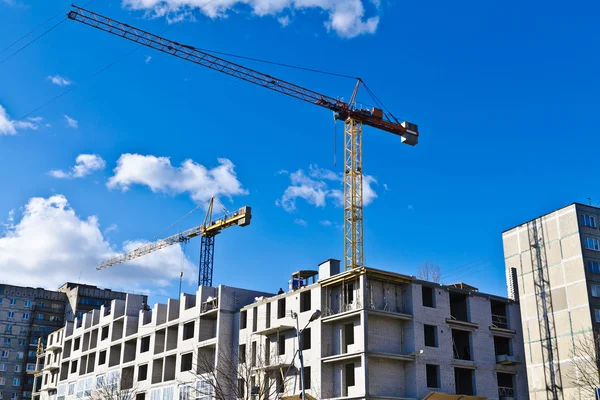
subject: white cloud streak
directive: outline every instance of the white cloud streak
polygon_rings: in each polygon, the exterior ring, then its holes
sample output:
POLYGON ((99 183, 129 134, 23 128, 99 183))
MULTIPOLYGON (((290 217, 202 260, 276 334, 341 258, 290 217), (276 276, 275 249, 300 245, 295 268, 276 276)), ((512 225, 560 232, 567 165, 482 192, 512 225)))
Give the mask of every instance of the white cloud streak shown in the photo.
POLYGON ((146 56, 145 61, 143 61, 147 64, 149 64, 152 59, 152 56, 146 56))
POLYGON ((124 191, 128 190, 132 185, 139 185, 146 186, 154 192, 161 192, 171 194, 189 193, 192 199, 197 202, 207 201, 211 196, 224 196, 229 197, 248 194, 247 190, 243 188, 241 183, 237 178, 234 165, 230 160, 223 158, 218 159, 219 165, 213 168, 208 168, 189 159, 184 161, 179 167, 172 166, 169 157, 157 157, 152 155, 128 154, 121 155, 117 162, 117 166, 114 170, 114 175, 109 180, 107 185, 110 189, 119 188, 124 191))
POLYGON ((64 195, 55 195, 48 198, 31 198, 24 207, 20 220, 0 234, 0 268, 2 279, 8 281, 12 284, 53 289, 81 274, 81 281, 89 284, 140 291, 153 287, 165 287, 177 282, 180 270, 184 269, 184 276, 192 282, 194 276, 192 263, 183 255, 181 246, 176 245, 112 268, 101 271, 94 269, 103 261, 114 256, 119 252, 132 250, 143 242, 138 240, 124 243, 122 247, 118 248, 110 243, 101 232, 97 216, 83 218, 77 215, 64 195))
POLYGON ((4 107, 0 104, 0 136, 5 135, 16 135, 19 130, 29 129, 36 130, 39 128, 38 122, 41 121, 41 117, 28 118, 28 121, 18 121, 12 120, 4 107))
MULTIPOLYGON (((291 185, 286 188, 281 198, 276 201, 276 204, 280 206, 287 212, 292 212, 296 210, 296 203, 297 199, 302 199, 313 206, 320 207, 325 207, 329 199, 338 207, 343 205, 342 174, 327 169, 321 168, 316 165, 310 165, 309 170, 307 175, 302 168, 289 175, 291 185)), ((369 205, 374 199, 378 197, 373 187, 377 182, 375 178, 366 174, 363 178, 363 205, 369 205)))
POLYGON ((295 218, 294 224, 304 227, 306 227, 308 226, 308 222, 302 219, 298 218, 296 220, 295 218))
POLYGON ((96 171, 104 169, 106 165, 105 161, 98 155, 94 154, 80 154, 76 159, 76 164, 71 169, 71 171, 53 170, 48 173, 55 178, 64 179, 82 178, 96 171))
POLYGON ((145 11, 151 17, 165 17, 168 22, 176 22, 186 19, 193 19, 193 10, 198 11, 213 19, 218 18, 225 18, 229 14, 237 11, 242 6, 248 6, 256 16, 272 16, 278 18, 281 25, 286 26, 290 19, 285 17, 289 12, 309 10, 323 11, 327 18, 323 25, 328 31, 332 31, 341 37, 352 38, 364 34, 375 34, 379 21, 379 16, 367 16, 365 5, 370 4, 374 9, 379 9, 379 0, 225 0, 214 0, 208 3, 204 0, 123 0, 122 3, 126 8, 145 11))
POLYGON ((72 118, 65 114, 64 116, 68 127, 76 129, 78 128, 78 121, 72 118))
POLYGON ((51 83, 62 87, 71 85, 73 82, 57 74, 58 75, 48 76, 47 78, 51 83))

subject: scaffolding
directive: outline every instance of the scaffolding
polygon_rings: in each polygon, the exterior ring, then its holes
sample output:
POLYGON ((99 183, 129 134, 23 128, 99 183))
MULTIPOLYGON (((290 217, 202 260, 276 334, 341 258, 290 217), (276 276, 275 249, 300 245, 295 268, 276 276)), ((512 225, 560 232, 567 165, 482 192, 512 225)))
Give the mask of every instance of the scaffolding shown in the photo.
POLYGON ((542 359, 544 371, 544 375, 546 390, 546 396, 548 400, 563 400, 562 381, 558 353, 558 349, 554 317, 548 270, 546 250, 544 240, 544 229, 541 219, 535 219, 527 224, 531 260, 540 337, 542 359))

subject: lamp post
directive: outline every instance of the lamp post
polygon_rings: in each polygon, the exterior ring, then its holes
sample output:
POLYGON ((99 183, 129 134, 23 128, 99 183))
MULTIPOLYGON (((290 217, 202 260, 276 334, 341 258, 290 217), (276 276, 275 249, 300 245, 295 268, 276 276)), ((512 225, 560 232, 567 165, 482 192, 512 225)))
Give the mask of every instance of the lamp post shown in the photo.
POLYGON ((306 399, 305 398, 304 370, 304 362, 302 350, 302 333, 308 326, 312 322, 317 319, 321 316, 321 310, 316 310, 311 316, 309 320, 302 330, 299 329, 299 322, 298 313, 292 311, 291 314, 292 318, 296 320, 296 326, 298 345, 298 354, 300 362, 301 369, 300 374, 301 396, 302 400, 306 399))

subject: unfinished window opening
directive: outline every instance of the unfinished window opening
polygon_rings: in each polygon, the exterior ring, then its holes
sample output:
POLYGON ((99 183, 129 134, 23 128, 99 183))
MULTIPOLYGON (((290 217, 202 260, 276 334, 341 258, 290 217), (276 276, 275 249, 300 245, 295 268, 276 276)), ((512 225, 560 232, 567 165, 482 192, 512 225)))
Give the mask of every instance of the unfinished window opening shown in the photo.
POLYGON ((94 352, 90 353, 88 357, 88 361, 87 366, 86 373, 89 373, 94 372, 95 365, 96 359, 96 353, 92 353, 94 352))
POLYGON ((308 367, 304 367, 304 374, 303 379, 304 389, 306 390, 310 390, 311 388, 311 369, 309 365, 308 367))
POLYGON ((251 366, 254 367, 256 366, 257 348, 257 342, 252 342, 251 349, 251 366))
POLYGON ((468 295, 466 294, 455 292, 450 292, 449 294, 450 300, 451 318, 456 320, 461 321, 469 322, 468 301, 468 295))
POLYGON ((452 337, 454 357, 455 359, 464 360, 472 360, 471 347, 471 333, 467 331, 452 329, 452 337))
POLYGON ((64 362, 61 364, 60 373, 60 380, 62 381, 67 379, 68 378, 69 368, 69 362, 67 361, 68 362, 64 362))
POLYGON ((64 344, 63 356, 62 354, 63 359, 68 358, 70 357, 71 353, 72 341, 70 340, 66 340, 64 344))
POLYGON ((281 374, 277 374, 276 387, 277 385, 276 389, 278 393, 283 393, 284 391, 284 383, 283 378, 281 374))
POLYGON ((74 351, 76 351, 80 349, 81 339, 81 337, 79 337, 74 339, 73 350, 74 351))
POLYGON ((112 337, 112 341, 115 341, 122 338, 123 336, 124 327, 124 323, 122 319, 121 320, 115 321, 113 322, 112 337))
POLYGON ((206 348, 198 348, 197 367, 197 373, 199 374, 214 373, 215 369, 216 362, 215 357, 215 349, 206 347, 206 348))
POLYGON ((258 307, 254 307, 252 310, 252 332, 256 332, 258 323, 258 307))
POLYGON ((437 327, 432 325, 424 325, 425 346, 432 347, 438 347, 437 332, 437 327))
POLYGON ((98 340, 98 329, 94 329, 91 333, 90 344, 90 349, 92 349, 96 348, 98 340))
POLYGON ((150 348, 150 336, 146 336, 141 338, 140 351, 140 353, 148 352, 150 348))
POLYGON ((278 319, 284 318, 286 315, 286 299, 284 298, 282 298, 278 300, 278 307, 277 305, 278 310, 277 311, 278 319))
POLYGON ((192 370, 193 357, 193 353, 191 352, 186 354, 182 354, 181 359, 181 372, 188 371, 192 370))
POLYGON ((109 335, 109 325, 105 325, 107 326, 102 327, 101 332, 101 341, 107 339, 109 335))
POLYGON ((270 339, 268 336, 266 339, 265 337, 264 354, 264 363, 265 365, 269 365, 271 360, 271 356, 270 354, 271 350, 271 346, 270 339))
POLYGON ((152 384, 158 383, 162 382, 163 362, 162 358, 159 359, 157 359, 153 360, 152 376, 151 381, 152 384))
POLYGON ((303 292, 300 295, 300 312, 304 312, 309 311, 312 309, 311 304, 311 292, 312 291, 308 290, 303 292))
POLYGON ((240 364, 244 364, 246 361, 246 344, 241 344, 240 346, 239 344, 238 355, 238 363, 240 364))
POLYGON ((116 366, 120 364, 121 350, 121 344, 111 346, 109 356, 109 367, 116 366))
POLYGON ((494 343, 495 353, 496 357, 504 355, 508 356, 512 356, 511 342, 510 338, 498 336, 494 336, 494 343))
POLYGON ((83 375, 86 373, 87 363, 87 356, 84 356, 80 358, 79 365, 79 375, 83 375))
POLYGON ((355 367, 354 363, 350 363, 345 365, 345 391, 344 395, 346 396, 348 393, 348 388, 354 386, 355 384, 355 367))
POLYGON ((302 343, 302 350, 309 350, 311 347, 311 328, 306 328, 302 331, 301 335, 302 343))
POLYGON ((240 330, 245 329, 246 329, 247 325, 247 312, 248 311, 244 310, 240 312, 240 330))
POLYGON ((167 328, 166 348, 166 352, 167 351, 173 350, 177 348, 178 336, 178 325, 172 325, 167 328))
POLYGON ((123 359, 123 363, 134 361, 136 357, 137 339, 133 339, 126 342, 125 343, 123 359))
POLYGON ((492 326, 498 328, 504 329, 508 329, 507 307, 506 303, 501 301, 491 300, 490 303, 492 318, 492 326))
POLYGON ((138 370, 138 376, 137 380, 140 381, 145 381, 147 378, 148 368, 148 364, 142 364, 144 365, 139 365, 138 370))
POLYGON ((497 376, 498 394, 500 400, 507 400, 515 397, 514 382, 514 375, 510 374, 497 372, 497 376))
POLYGON ((86 332, 83 337, 82 350, 84 352, 88 350, 89 348, 90 337, 91 333, 90 332, 86 332))
POLYGON ((348 351, 347 347, 354 344, 354 323, 344 324, 344 343, 343 341, 344 353, 348 351))
MULTIPOLYGON (((344 305, 346 306, 350 306, 354 301, 354 283, 346 283, 344 287, 343 296, 344 305)), ((342 310, 345 311, 350 308, 347 307, 342 310)))
POLYGON ((99 355, 98 364, 100 365, 104 365, 106 362, 106 357, 107 351, 105 350, 101 351, 100 350, 99 355))
POLYGON ((426 364, 426 369, 427 387, 430 388, 439 388, 441 387, 440 382, 440 369, 439 365, 426 364))
POLYGON ((126 390, 131 389, 133 388, 134 380, 134 366, 130 366, 130 367, 123 368, 121 372, 120 383, 120 390, 126 390))
POLYGON ((154 354, 158 354, 163 352, 164 350, 166 332, 165 328, 160 330, 156 331, 155 335, 154 354))
POLYGON ((240 378, 238 378, 237 381, 237 398, 245 398, 245 385, 246 383, 244 379, 240 378))
POLYGON ((191 339, 194 337, 195 325, 195 321, 191 321, 183 325, 183 340, 186 340, 191 339))
POLYGON ((278 337, 278 355, 284 355, 285 353, 285 341, 286 337, 285 334, 280 334, 278 337))
POLYGON ((435 292, 434 288, 429 287, 425 286, 422 286, 422 302, 423 306, 433 308, 435 308, 435 292))
POLYGON ((456 394, 467 395, 474 395, 474 385, 473 370, 464 368, 454 367, 455 378, 455 382, 456 394))
POLYGON ((140 392, 142 393, 136 393, 135 396, 135 400, 145 400, 146 396, 146 393, 144 392, 140 392))
POLYGON ((271 303, 267 303, 266 306, 266 328, 270 328, 271 324, 271 303))
POLYGON ((77 372, 77 368, 78 362, 77 360, 73 360, 71 363, 71 366, 70 373, 75 373, 77 372))

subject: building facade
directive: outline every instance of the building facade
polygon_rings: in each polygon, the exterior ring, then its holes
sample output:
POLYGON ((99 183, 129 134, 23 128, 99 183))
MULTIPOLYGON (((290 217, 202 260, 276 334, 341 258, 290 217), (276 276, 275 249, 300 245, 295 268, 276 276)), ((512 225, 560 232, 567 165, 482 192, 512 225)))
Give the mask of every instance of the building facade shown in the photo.
POLYGON ((166 304, 158 304, 150 311, 144 311, 134 294, 86 314, 50 336, 41 381, 41 400, 71 400, 89 396, 105 382, 118 380, 121 388, 134 391, 137 400, 212 399, 298 399, 303 385, 309 398, 320 399, 515 399, 528 399, 518 304, 508 299, 483 294, 468 285, 445 286, 390 272, 364 268, 341 272, 339 261, 329 260, 319 266, 319 271, 301 271, 293 276, 289 291, 273 295, 229 287, 200 287, 195 295, 183 294, 179 300, 172 299, 166 304), (304 376, 300 372, 299 355, 304 359, 304 376))
POLYGON ((600 327, 600 233, 599 228, 600 208, 575 203, 541 216, 502 233, 507 276, 515 277, 509 282, 508 293, 520 301, 530 395, 531 399, 595 399, 594 389, 599 386, 595 338, 600 327))
POLYGON ((105 302, 107 298, 123 298, 125 293, 101 289, 94 286, 66 283, 57 291, 9 285, 0 285, 0 399, 6 399, 17 400, 23 398, 30 398, 33 386, 33 373, 36 363, 36 349, 39 338, 45 344, 50 333, 64 326, 66 321, 70 321, 78 313, 86 312, 93 308, 99 308, 98 301, 105 302), (94 301, 92 305, 83 304, 94 301))

